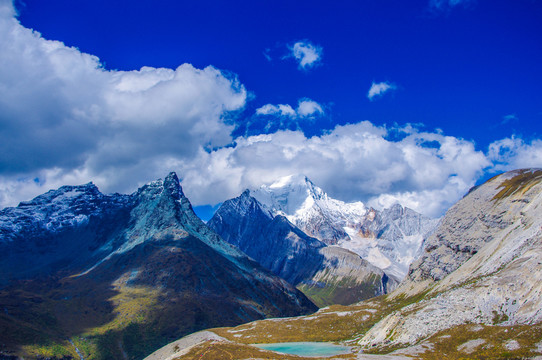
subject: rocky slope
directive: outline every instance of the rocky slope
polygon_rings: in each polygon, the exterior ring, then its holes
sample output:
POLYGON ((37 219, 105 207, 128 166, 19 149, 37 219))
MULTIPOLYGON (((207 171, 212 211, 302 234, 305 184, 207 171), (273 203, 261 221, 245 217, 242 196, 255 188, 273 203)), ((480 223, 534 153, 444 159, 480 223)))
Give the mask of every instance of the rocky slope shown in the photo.
POLYGON ((389 287, 398 285, 393 279, 389 279, 381 270, 373 266, 354 253, 338 247, 329 247, 318 239, 308 236, 282 215, 275 215, 255 199, 248 190, 241 195, 222 204, 208 224, 213 229, 227 241, 236 246, 271 271, 299 288, 317 304, 323 306, 334 303, 349 304, 385 293, 389 287))
POLYGON ((397 204, 390 208, 380 211, 366 207, 362 202, 346 203, 332 198, 303 175, 283 177, 271 185, 265 185, 255 190, 250 190, 250 195, 259 201, 268 213, 285 216, 288 220, 307 234, 316 238, 329 245, 337 245, 356 253, 373 265, 384 271, 387 275, 400 281, 404 278, 412 261, 419 255, 423 245, 423 241, 436 227, 438 220, 430 219, 412 210, 397 204))
POLYGON ((97 260, 106 253, 100 250, 110 236, 126 226, 136 197, 116 194, 112 195, 102 195, 93 183, 79 186, 64 186, 56 190, 52 190, 29 201, 20 203, 18 207, 0 210, 0 286, 5 285, 11 280, 22 278, 31 278, 38 274, 49 274, 66 268, 81 269, 97 260))
POLYGON ((65 187, 45 194, 15 208, 4 209, 0 214, 0 261, 3 287, 0 292, 0 354, 23 355, 27 358, 46 357, 50 358, 79 357, 78 352, 86 359, 141 358, 171 340, 188 333, 212 326, 238 323, 270 316, 291 316, 313 311, 315 307, 306 297, 286 282, 270 273, 233 246, 224 241, 195 215, 189 202, 183 193, 176 175, 172 173, 166 179, 156 181, 144 186, 132 195, 103 195, 92 184, 76 187, 65 187))
POLYGON ((391 295, 396 298, 418 296, 421 300, 389 315, 373 327, 361 340, 362 346, 411 344, 441 331, 468 323, 489 324, 499 324, 503 326, 526 325, 540 323, 542 318, 542 170, 529 169, 509 172, 495 177, 472 191, 448 211, 437 231, 429 237, 422 257, 413 263, 406 282, 391 295))

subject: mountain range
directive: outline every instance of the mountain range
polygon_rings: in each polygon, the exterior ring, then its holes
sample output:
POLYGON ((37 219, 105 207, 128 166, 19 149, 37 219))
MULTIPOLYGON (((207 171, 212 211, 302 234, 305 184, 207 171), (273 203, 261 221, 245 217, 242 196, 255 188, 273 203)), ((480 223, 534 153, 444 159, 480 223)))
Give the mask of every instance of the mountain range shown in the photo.
MULTIPOLYGON (((419 258, 410 265, 406 279, 391 293, 347 306, 334 305, 324 308, 313 314, 293 318, 255 321, 232 328, 216 328, 200 335, 179 340, 175 349, 164 347, 159 354, 171 354, 171 359, 218 359, 217 355, 226 350, 237 359, 268 358, 294 359, 293 357, 259 349, 249 344, 310 341, 339 343, 349 346, 351 353, 340 357, 344 359, 390 360, 398 359, 542 359, 542 169, 522 169, 501 174, 474 188, 449 210, 440 222, 437 228, 427 239, 419 258)), ((148 360, 159 359, 153 355, 148 360)), ((295 359, 310 359, 302 356, 295 359)))
POLYGON ((165 179, 151 182, 130 195, 104 195, 92 184, 62 187, 48 192, 16 207, 3 209, 0 215, 0 356, 32 358, 140 359, 158 347, 178 337, 204 328, 237 324, 264 317, 291 316, 312 312, 318 309, 304 295, 284 280, 270 273, 235 247, 224 241, 195 215, 189 201, 184 195, 176 175, 172 172, 165 179))
POLYGON ((239 197, 225 201, 207 224, 225 240, 236 246, 271 271, 296 286, 318 305, 341 304, 345 305, 387 293, 395 288, 406 274, 409 265, 421 251, 424 238, 435 228, 438 220, 430 219, 398 204, 382 211, 367 207, 361 202, 347 203, 331 198, 304 175, 283 177, 270 185, 264 185, 258 189, 244 191, 239 197))
POLYGON ((275 216, 250 195, 249 191, 245 191, 241 196, 227 201, 219 208, 208 224, 213 229, 226 241, 236 246, 263 266, 301 290, 317 305, 324 306, 334 303, 349 304, 385 293, 388 285, 395 286, 399 283, 389 279, 384 272, 362 259, 356 254, 336 246, 329 247, 323 242, 307 235, 288 220, 285 216, 279 215, 275 216))
POLYGON ((536 358, 542 354, 542 169, 524 169, 501 174, 474 188, 439 220, 429 219, 399 204, 380 211, 359 203, 346 203, 333 199, 304 176, 289 176, 224 202, 207 225, 196 216, 174 173, 143 186, 131 195, 104 195, 92 184, 62 187, 0 212, 0 359, 142 359, 164 344, 164 348, 147 359, 291 358, 248 346, 254 343, 310 341, 332 341, 347 345, 354 351, 341 357, 347 359, 368 359, 367 354, 388 354, 380 359, 536 358))
POLYGON ((301 175, 293 175, 284 177, 269 185, 265 185, 249 192, 271 215, 283 215, 292 223, 308 235, 316 238, 328 245, 335 245, 352 251, 383 271, 400 282, 406 275, 410 264, 421 252, 424 240, 436 227, 439 219, 431 219, 398 204, 381 211, 368 207, 361 202, 346 203, 332 198, 305 176, 301 175))

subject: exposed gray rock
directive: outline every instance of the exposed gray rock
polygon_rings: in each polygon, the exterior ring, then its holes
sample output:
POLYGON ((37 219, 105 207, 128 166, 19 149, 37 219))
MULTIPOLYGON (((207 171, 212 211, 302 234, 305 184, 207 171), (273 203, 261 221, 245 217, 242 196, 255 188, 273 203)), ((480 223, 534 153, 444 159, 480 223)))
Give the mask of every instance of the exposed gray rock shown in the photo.
POLYGON ((457 350, 464 353, 469 354, 476 350, 477 348, 486 343, 486 339, 474 339, 466 342, 462 344, 457 347, 457 350))
POLYGON ((396 298, 400 296, 406 297, 426 293, 423 300, 392 313, 377 324, 361 339, 360 344, 364 346, 384 344, 411 344, 447 328, 467 323, 501 324, 506 325, 539 323, 542 319, 542 171, 528 169, 509 172, 496 177, 474 189, 448 211, 441 224, 434 234, 428 238, 423 256, 412 264, 407 279, 391 296, 396 298))
POLYGON ((227 341, 226 339, 210 331, 201 331, 189 335, 166 345, 145 358, 144 360, 172 360, 183 355, 193 347, 210 340, 217 341, 227 341))

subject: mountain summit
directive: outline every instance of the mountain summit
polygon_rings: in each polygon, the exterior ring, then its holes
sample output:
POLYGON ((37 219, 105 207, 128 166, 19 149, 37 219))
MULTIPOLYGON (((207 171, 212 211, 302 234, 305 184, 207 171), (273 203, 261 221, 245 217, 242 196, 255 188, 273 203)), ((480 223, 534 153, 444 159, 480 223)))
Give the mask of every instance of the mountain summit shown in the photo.
POLYGON ((317 238, 329 245, 332 245, 349 238, 343 227, 356 222, 359 218, 367 213, 366 206, 362 202, 346 203, 330 198, 322 189, 316 186, 305 175, 291 175, 279 179, 270 185, 263 185, 258 189, 249 191, 251 195, 275 215, 282 215, 309 235, 317 238))

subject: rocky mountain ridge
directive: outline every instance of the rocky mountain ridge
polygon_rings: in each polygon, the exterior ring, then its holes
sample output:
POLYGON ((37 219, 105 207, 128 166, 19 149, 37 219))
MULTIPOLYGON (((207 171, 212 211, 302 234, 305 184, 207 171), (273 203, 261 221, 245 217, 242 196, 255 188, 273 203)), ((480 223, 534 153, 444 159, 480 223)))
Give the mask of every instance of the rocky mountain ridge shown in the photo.
POLYGON ((542 321, 542 169, 525 169, 510 172, 494 177, 468 194, 448 211, 437 231, 428 239, 423 255, 412 265, 407 279, 391 296, 418 296, 423 293, 423 300, 391 314, 373 327, 361 340, 361 345, 386 344, 412 344, 437 332, 467 323, 494 324, 505 326, 536 324, 542 321))
POLYGON ((183 192, 176 174, 171 173, 164 179, 147 184, 131 195, 103 195, 91 184, 54 190, 14 208, 5 209, 0 212, 2 284, 0 291, 0 332, 2 356, 21 355, 27 358, 48 357, 52 358, 77 357, 78 350, 87 359, 140 358, 172 339, 200 329, 272 316, 291 316, 313 311, 317 308, 301 293, 283 280, 273 275, 233 246, 223 240, 197 217, 183 192))

